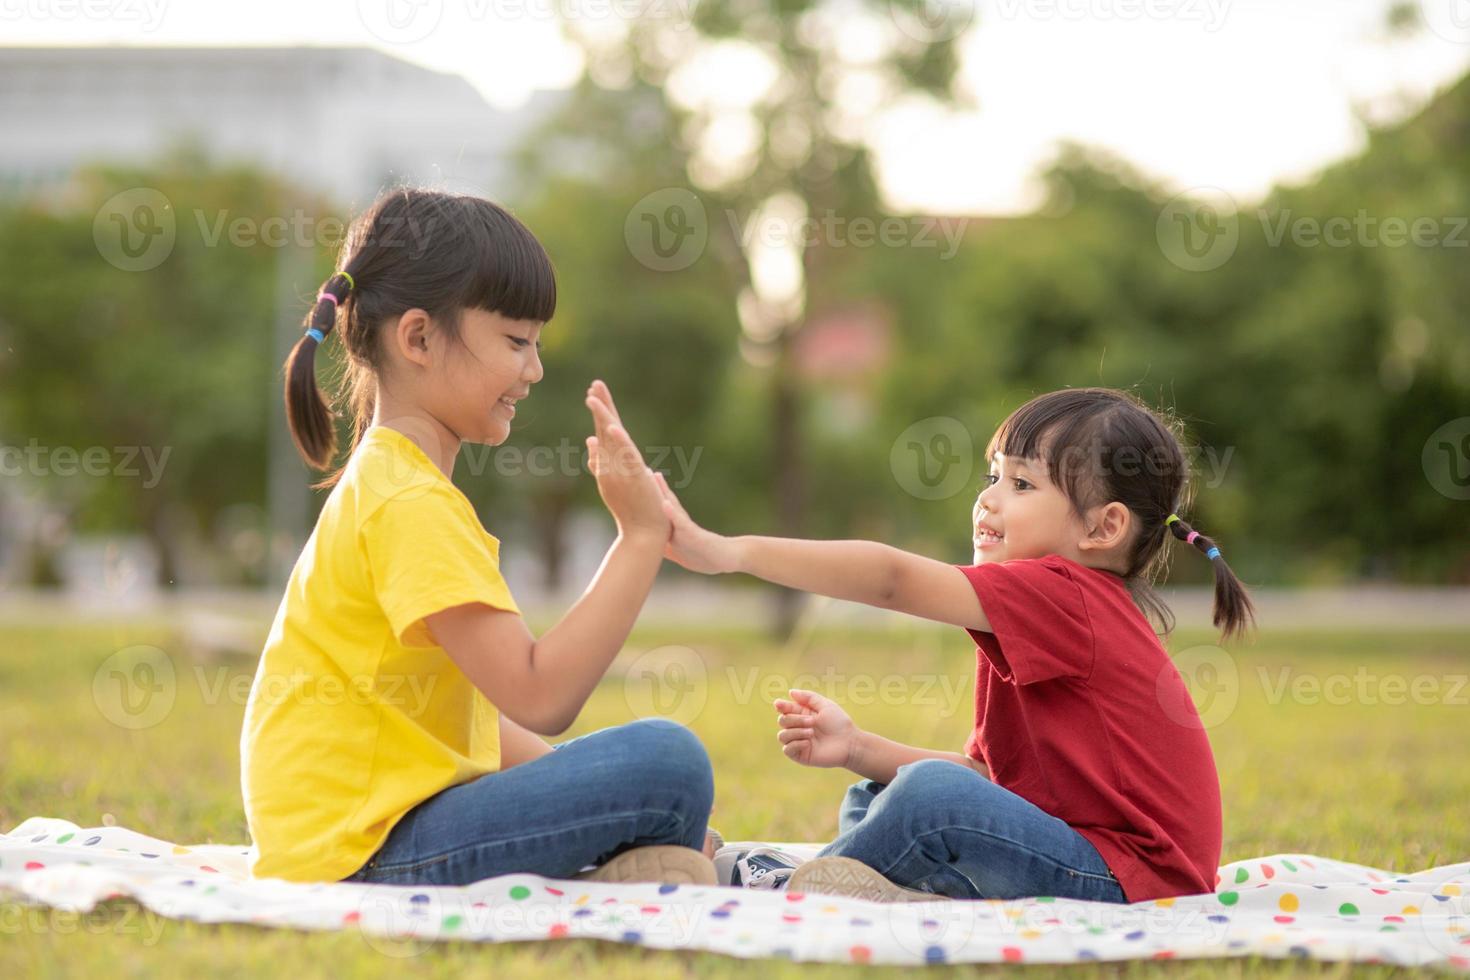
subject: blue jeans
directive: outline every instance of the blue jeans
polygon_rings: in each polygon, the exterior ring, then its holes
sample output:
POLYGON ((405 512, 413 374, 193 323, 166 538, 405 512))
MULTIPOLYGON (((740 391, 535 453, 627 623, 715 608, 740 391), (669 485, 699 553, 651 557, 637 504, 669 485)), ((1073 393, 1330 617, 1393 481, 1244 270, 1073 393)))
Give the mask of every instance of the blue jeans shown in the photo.
POLYGON ((713 774, 705 748, 685 727, 663 719, 647 719, 597 731, 559 744, 546 756, 442 790, 407 812, 374 855, 345 881, 411 885, 463 885, 498 875, 523 872, 568 879, 588 865, 601 864, 622 851, 643 845, 680 845, 702 850, 713 799, 713 774))
POLYGON ((1125 893, 1094 846, 1064 822, 959 763, 930 758, 899 767, 891 785, 865 780, 850 786, 839 815, 839 836, 818 855, 858 859, 900 886, 961 899, 1003 899, 1044 896, 1126 904, 1125 893))

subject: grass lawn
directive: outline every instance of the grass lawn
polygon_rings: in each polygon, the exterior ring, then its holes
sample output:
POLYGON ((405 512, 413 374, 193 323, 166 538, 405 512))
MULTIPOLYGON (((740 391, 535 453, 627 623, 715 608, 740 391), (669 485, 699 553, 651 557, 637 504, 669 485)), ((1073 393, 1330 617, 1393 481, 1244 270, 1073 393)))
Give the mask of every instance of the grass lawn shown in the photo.
MULTIPOLYGON (((1470 633, 1266 632, 1252 645, 1223 654, 1207 634, 1180 632, 1169 643, 1210 727, 1225 798, 1225 861, 1280 852, 1308 852, 1407 872, 1470 859, 1470 766, 1465 765, 1470 633)), ((179 843, 242 843, 248 840, 239 794, 238 738, 253 662, 195 667, 167 624, 0 630, 0 830, 35 815, 62 817, 88 827, 105 819, 179 843), (133 731, 110 722, 93 695, 93 676, 116 650, 152 645, 170 655, 177 669, 173 705, 155 726, 133 731)), ((691 727, 708 746, 717 773, 715 824, 728 839, 825 840, 835 831, 836 806, 851 774, 798 768, 780 755, 769 696, 797 682, 841 699, 861 725, 909 742, 959 749, 971 720, 974 650, 962 634, 894 619, 892 627, 850 632, 820 629, 779 647, 752 629, 644 630, 635 635, 569 736, 631 719, 654 705, 691 727)), ((206 975, 460 975, 469 970, 500 976, 602 977, 898 975, 899 971, 728 959, 712 955, 661 953, 586 941, 498 945, 465 942, 432 944, 409 958, 384 955, 354 933, 324 934, 173 922, 116 899, 82 920, 64 913, 18 916, 16 906, 0 906, 8 935, 0 943, 0 977, 206 975)), ((1406 971, 1255 959, 1070 966, 1072 976, 1390 975, 1406 971)), ((953 967, 927 970, 925 976, 1000 974, 1013 968, 953 967)))

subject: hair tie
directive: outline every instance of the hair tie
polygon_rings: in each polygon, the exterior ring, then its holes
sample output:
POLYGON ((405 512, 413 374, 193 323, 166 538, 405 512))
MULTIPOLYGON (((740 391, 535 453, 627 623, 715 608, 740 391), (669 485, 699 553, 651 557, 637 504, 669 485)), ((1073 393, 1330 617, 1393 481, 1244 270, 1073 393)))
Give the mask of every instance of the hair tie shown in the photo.
POLYGON ((319 293, 317 298, 318 302, 325 300, 330 301, 334 307, 339 306, 339 299, 332 293, 326 290, 319 293))
POLYGON ((341 276, 347 280, 349 290, 355 289, 355 282, 352 276, 345 271, 340 271, 336 274, 341 276))
POLYGON ((1207 558, 1213 560, 1219 558, 1221 553, 1219 548, 1212 546, 1206 554, 1207 558))
POLYGON ((1186 543, 1193 544, 1194 542, 1200 535, 1199 531, 1191 530, 1185 538, 1186 543))
POLYGON ((1171 513, 1165 521, 1165 526, 1167 527, 1182 519, 1175 513, 1171 513))
POLYGON ((313 326, 306 331, 306 335, 314 338, 319 345, 324 341, 324 334, 313 326))

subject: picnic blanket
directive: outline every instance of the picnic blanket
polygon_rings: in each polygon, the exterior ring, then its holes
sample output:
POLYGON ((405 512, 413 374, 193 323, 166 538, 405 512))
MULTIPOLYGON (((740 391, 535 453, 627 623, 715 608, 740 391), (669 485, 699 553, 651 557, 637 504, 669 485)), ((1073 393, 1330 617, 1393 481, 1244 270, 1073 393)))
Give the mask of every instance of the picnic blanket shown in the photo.
MULTIPOLYGON (((118 826, 85 828, 59 818, 34 817, 0 836, 0 900, 84 912, 109 899, 129 898, 167 919, 325 930, 358 930, 368 942, 390 953, 427 942, 450 939, 495 942, 591 938, 661 949, 702 950, 743 958, 779 957, 802 961, 920 965, 928 963, 1060 963, 1260 956, 1403 965, 1470 973, 1470 862, 1405 874, 1304 854, 1280 854, 1234 862, 1221 867, 1215 893, 1118 905, 1051 898, 885 904, 829 896, 722 887, 606 884, 515 874, 454 888, 343 883, 307 884, 249 877, 246 845, 180 845, 118 826)), ((773 846, 809 857, 819 846, 776 842, 773 846)))

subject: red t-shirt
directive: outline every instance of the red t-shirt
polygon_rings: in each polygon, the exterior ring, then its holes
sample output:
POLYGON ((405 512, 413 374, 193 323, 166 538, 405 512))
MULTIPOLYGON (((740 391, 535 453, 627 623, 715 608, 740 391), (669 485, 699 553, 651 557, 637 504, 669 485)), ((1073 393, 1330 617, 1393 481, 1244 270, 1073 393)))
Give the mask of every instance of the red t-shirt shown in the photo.
POLYGON ((987 765, 993 781, 1070 825, 1096 847, 1131 902, 1213 891, 1221 853, 1222 813, 1218 777, 1210 744, 1186 685, 1120 576, 1056 556, 959 567, 971 582, 993 632, 968 631, 977 643, 976 722, 964 752, 987 765))

